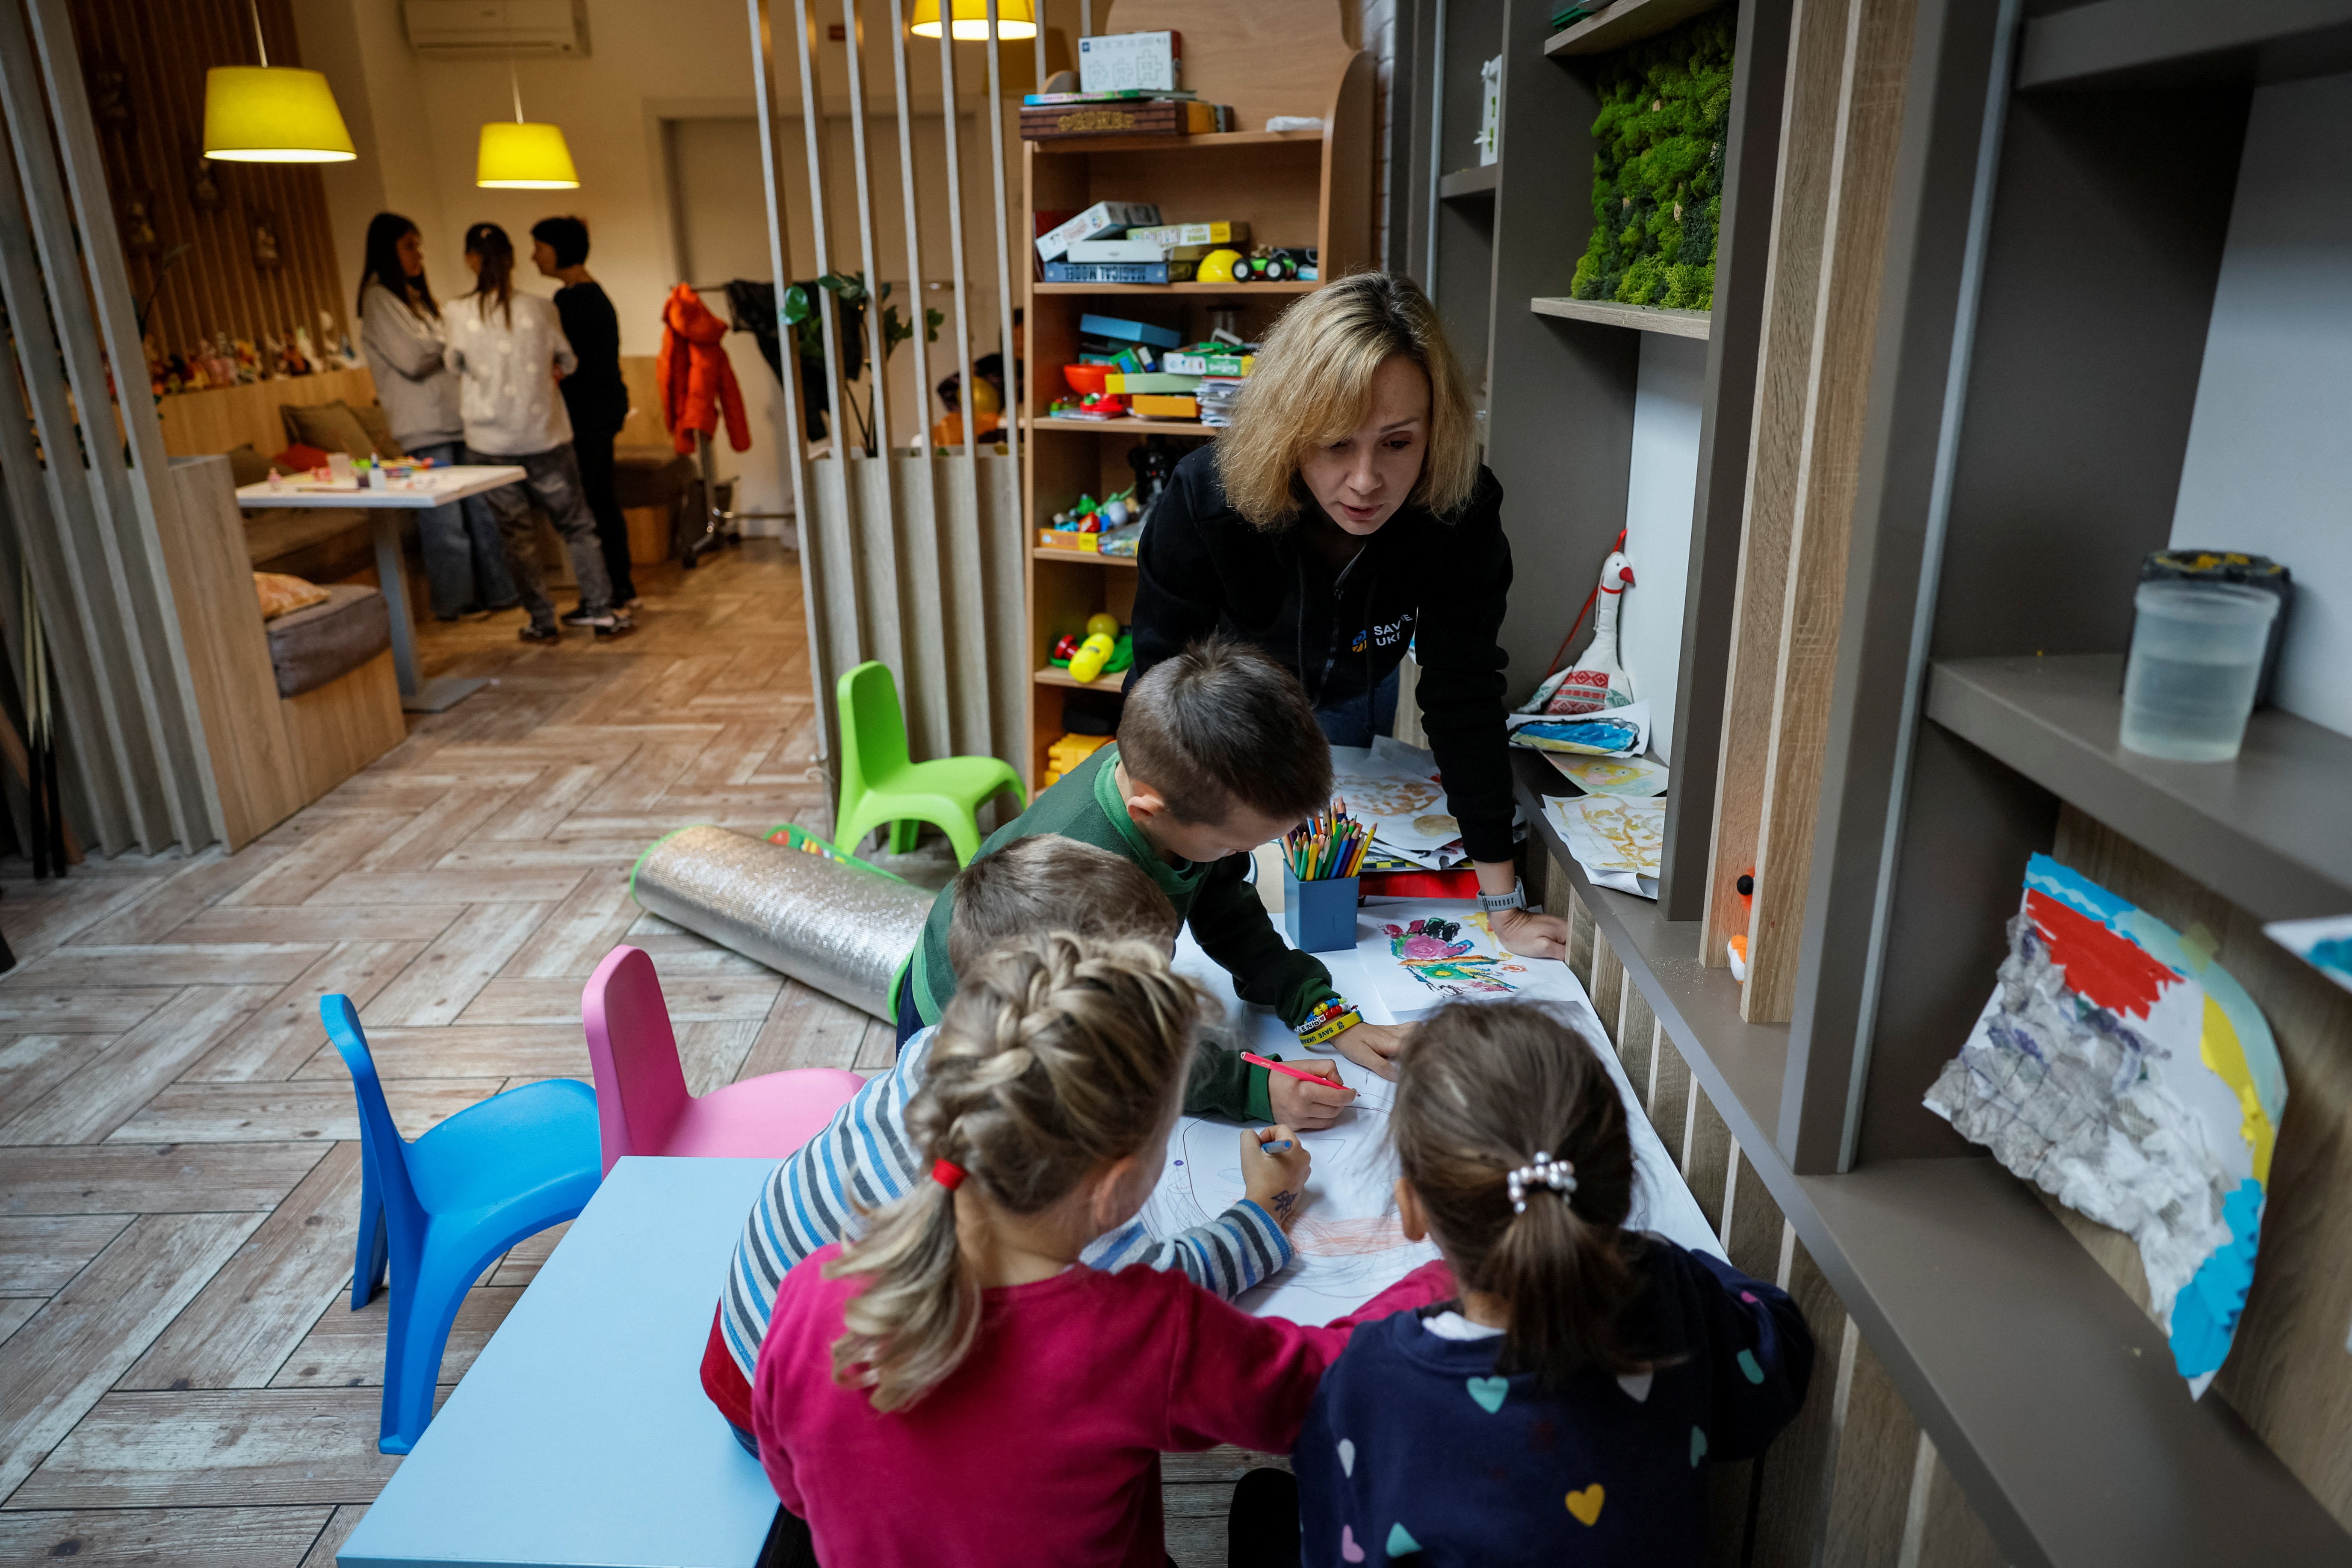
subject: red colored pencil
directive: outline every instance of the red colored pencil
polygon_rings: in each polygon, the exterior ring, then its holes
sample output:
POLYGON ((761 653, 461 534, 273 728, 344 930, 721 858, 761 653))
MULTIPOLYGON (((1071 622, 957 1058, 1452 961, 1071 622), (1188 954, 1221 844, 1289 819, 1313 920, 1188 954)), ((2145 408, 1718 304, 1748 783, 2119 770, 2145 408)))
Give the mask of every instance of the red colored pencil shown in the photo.
POLYGON ((1251 1052, 1242 1052, 1242 1058, 1245 1062, 1282 1073, 1301 1080, 1327 1087, 1347 1087, 1336 1079, 1307 1072, 1251 1052))

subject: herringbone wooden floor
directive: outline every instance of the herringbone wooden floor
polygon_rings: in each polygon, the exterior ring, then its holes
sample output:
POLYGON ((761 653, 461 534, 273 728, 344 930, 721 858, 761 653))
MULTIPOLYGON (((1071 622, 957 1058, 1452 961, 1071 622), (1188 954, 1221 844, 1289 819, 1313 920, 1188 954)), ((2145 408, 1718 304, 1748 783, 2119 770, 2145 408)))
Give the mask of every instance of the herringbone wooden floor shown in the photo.
MULTIPOLYGON (((776 545, 756 542, 693 572, 647 570, 640 636, 603 647, 580 635, 550 650, 518 643, 515 614, 425 634, 427 672, 492 676, 498 683, 446 714, 412 718, 410 738, 374 766, 233 857, 90 861, 62 881, 33 883, 23 863, 0 864, 0 927, 22 962, 0 984, 0 1563, 47 1558, 268 1568, 325 1564, 398 1461, 376 1452, 384 1299, 362 1313, 347 1310, 359 1186, 357 1126, 348 1076, 323 1039, 316 997, 341 990, 359 1003, 394 1115, 408 1135, 515 1083, 589 1073, 578 1017, 582 982, 624 936, 656 957, 695 1091, 786 1066, 887 1066, 893 1039, 887 1026, 635 910, 625 889, 631 862, 655 836, 696 820, 760 831, 787 818, 826 829, 795 565, 776 545)), ((510 1252, 471 1294, 441 1370, 456 1382, 557 1239, 552 1232, 510 1252)))
MULTIPOLYGON (((89 861, 61 881, 32 882, 26 863, 0 861, 0 925, 21 964, 0 983, 0 1563, 49 1560, 195 1568, 324 1568, 399 1461, 376 1451, 385 1306, 347 1310, 359 1194, 358 1131, 349 1079, 319 1024, 318 995, 341 990, 358 1002, 394 1114, 409 1137, 507 1086, 589 1071, 578 1011, 583 980, 624 937, 656 956, 694 1092, 790 1066, 887 1067, 894 1039, 887 1026, 634 908, 625 880, 636 854, 673 826, 709 820, 756 833, 788 818, 826 832, 795 562, 772 543, 753 542, 697 570, 640 569, 641 634, 612 646, 574 636, 546 650, 517 642, 518 614, 423 633, 425 672, 488 676, 498 682, 445 715, 412 717, 409 739, 375 765, 233 857, 89 861)), ((1246 1457, 1225 1450, 1166 1461, 1169 1547, 1186 1566, 1223 1562, 1225 1501, 1246 1457)), ((559 1237, 550 1231, 507 1254, 468 1297, 440 1371, 454 1385, 559 1237)))

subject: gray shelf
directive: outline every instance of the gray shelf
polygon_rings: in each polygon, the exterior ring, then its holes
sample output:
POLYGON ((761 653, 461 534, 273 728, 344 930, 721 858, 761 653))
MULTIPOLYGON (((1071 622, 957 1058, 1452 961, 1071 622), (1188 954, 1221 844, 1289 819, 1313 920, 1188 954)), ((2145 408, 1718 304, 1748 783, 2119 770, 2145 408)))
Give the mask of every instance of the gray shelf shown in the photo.
MULTIPOLYGON (((1515 751, 1518 802, 1752 1164, 2012 1563, 2081 1568, 2200 1568, 2221 1562, 2296 1563, 2342 1561, 2352 1545, 2329 1514, 2216 1395, 2190 1402, 2160 1332, 2024 1185, 1986 1156, 1893 1161, 1839 1175, 1795 1176, 1771 1138, 1789 1047, 1788 1026, 1750 1026, 1738 1019, 1737 983, 1697 963, 1698 921, 1664 921, 1652 901, 1592 887, 1541 811, 1541 795, 1578 794, 1540 755, 1515 751)), ((1831 1396, 1834 1347, 1822 1347, 1808 1398, 1831 1396)))
POLYGON ((1544 54, 1556 58, 1600 54, 1618 49, 1664 32, 1692 16, 1716 7, 1722 0, 1618 0, 1606 10, 1552 35, 1544 45, 1544 54))
POLYGON ((1460 170, 1442 176, 1439 182, 1439 196, 1442 201, 1492 200, 1498 182, 1500 164, 1495 163, 1460 170))
POLYGON ((1706 341, 1711 332, 1711 312, 1628 305, 1612 301, 1587 300, 1563 297, 1537 297, 1529 299, 1528 309, 1536 314, 1586 321, 1706 341))
POLYGON ((2120 655, 1939 660, 1934 667, 1926 710, 1931 719, 2043 788, 2128 837, 2263 921, 2314 917, 2352 910, 2352 740, 2273 708, 2253 715, 2241 756, 2230 763, 2184 763, 2147 757, 2120 749, 2120 655))
POLYGON ((2328 75, 2352 68, 2352 4, 2346 0, 2101 0, 2039 17, 2027 25, 2017 79, 2019 89, 2066 86, 2147 86, 2199 80, 2271 81, 2328 75))

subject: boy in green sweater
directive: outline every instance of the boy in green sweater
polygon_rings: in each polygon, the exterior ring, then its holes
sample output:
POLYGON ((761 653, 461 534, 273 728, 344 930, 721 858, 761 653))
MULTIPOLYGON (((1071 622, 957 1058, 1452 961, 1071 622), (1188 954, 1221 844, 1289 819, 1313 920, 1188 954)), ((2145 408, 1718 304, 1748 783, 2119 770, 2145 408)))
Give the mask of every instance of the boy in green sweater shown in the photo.
MULTIPOLYGON (((982 858, 1020 838, 1046 834, 1066 837, 1119 854, 1142 868, 1168 898, 1204 952, 1230 973, 1241 998, 1270 1008, 1296 1030, 1337 994, 1323 963, 1284 943, 1247 876, 1251 852, 1328 805, 1332 785, 1328 744, 1295 676, 1247 644, 1213 637, 1155 667, 1127 691, 1117 745, 1102 747, 982 844, 982 858)), ((1184 1109, 1307 1129, 1328 1125, 1354 1097, 1328 1059, 1299 1065, 1333 1080, 1328 1089, 1244 1063, 1235 1052, 1204 1048, 1197 1060, 1184 1109)), ((957 985, 947 941, 953 900, 952 887, 933 904, 902 988, 898 1027, 900 1044, 940 1017, 957 985)), ((1406 1029, 1358 1023, 1331 1042, 1343 1055, 1389 1078, 1406 1029)))

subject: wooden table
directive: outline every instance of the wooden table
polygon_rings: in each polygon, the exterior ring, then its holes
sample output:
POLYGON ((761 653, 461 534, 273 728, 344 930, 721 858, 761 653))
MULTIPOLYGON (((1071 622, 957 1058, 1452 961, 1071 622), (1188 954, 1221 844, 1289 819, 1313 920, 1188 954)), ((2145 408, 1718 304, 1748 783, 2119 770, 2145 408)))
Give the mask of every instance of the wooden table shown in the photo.
POLYGON ((486 679, 445 677, 423 683, 418 679, 411 618, 406 604, 397 512, 429 510, 523 480, 526 470, 514 465, 460 465, 429 469, 413 485, 382 489, 320 484, 306 479, 284 479, 276 489, 266 481, 239 488, 235 494, 242 509, 299 508, 358 509, 371 512, 381 591, 387 600, 397 681, 404 711, 439 712, 456 705, 487 684, 486 679))
POLYGON ((779 1507, 767 1478, 702 1392, 698 1373, 715 1304, 747 1215, 776 1163, 765 1160, 627 1156, 619 1161, 338 1554, 339 1568, 556 1564, 586 1568, 751 1568, 779 1507))

